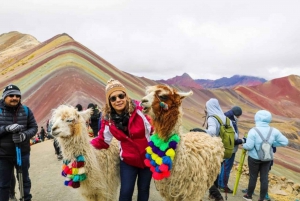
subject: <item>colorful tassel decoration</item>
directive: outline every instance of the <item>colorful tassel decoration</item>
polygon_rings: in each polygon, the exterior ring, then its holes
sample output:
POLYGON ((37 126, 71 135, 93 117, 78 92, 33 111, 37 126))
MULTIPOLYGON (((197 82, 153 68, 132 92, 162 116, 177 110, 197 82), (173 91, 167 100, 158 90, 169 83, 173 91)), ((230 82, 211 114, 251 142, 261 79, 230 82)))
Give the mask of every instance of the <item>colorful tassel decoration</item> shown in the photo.
POLYGON ((153 134, 150 139, 149 145, 146 149, 146 158, 144 161, 145 165, 150 168, 153 174, 152 175, 153 179, 157 180, 161 180, 170 176, 170 172, 172 168, 172 164, 175 157, 175 151, 178 143, 180 139, 179 135, 175 133, 171 136, 167 142, 166 142, 159 138, 158 134, 153 134))
POLYGON ((81 154, 80 156, 76 157, 74 161, 70 161, 66 160, 63 161, 62 172, 62 176, 66 177, 64 184, 65 186, 69 186, 73 188, 79 188, 80 186, 80 182, 85 180, 87 178, 85 172, 85 167, 84 169, 85 162, 84 158, 81 154))

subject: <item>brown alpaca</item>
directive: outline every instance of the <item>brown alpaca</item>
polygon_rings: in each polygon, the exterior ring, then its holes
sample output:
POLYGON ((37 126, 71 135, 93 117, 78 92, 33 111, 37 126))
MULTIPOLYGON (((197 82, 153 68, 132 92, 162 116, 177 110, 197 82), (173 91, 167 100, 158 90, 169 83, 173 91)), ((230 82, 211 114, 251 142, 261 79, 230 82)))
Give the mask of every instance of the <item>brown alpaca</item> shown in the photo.
POLYGON ((73 106, 62 105, 53 111, 51 121, 53 122, 52 131, 53 136, 57 137, 62 150, 64 161, 74 161, 76 157, 83 156, 85 160, 85 166, 84 164, 85 173, 87 178, 84 181, 80 182, 80 186, 78 189, 86 201, 113 201, 117 200, 119 185, 120 185, 119 170, 119 151, 117 141, 113 140, 108 150, 97 150, 90 145, 87 127, 86 126, 86 122, 90 117, 91 113, 91 109, 80 112, 77 111, 73 106))
POLYGON ((166 143, 170 137, 177 133, 180 138, 180 140, 177 145, 175 158, 174 158, 171 171, 169 177, 156 181, 156 186, 162 197, 164 197, 166 201, 196 201, 201 200, 205 193, 213 184, 219 172, 224 153, 223 145, 220 138, 211 136, 205 133, 195 132, 182 133, 181 128, 183 113, 181 103, 184 98, 192 94, 192 90, 188 93, 178 92, 174 89, 166 85, 155 85, 146 88, 146 95, 142 100, 143 112, 151 117, 155 131, 154 133, 166 143))

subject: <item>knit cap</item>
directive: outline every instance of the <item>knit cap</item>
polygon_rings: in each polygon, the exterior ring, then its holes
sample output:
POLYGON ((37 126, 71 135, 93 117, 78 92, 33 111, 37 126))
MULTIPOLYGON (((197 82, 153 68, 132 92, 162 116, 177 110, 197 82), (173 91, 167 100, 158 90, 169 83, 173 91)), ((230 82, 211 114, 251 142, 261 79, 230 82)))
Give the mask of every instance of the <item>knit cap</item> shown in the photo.
POLYGON ((18 95, 22 96, 21 95, 20 89, 15 85, 11 84, 7 86, 6 86, 3 92, 2 97, 4 99, 9 95, 13 94, 14 95, 18 95))
POLYGON ((233 114, 237 117, 242 115, 242 109, 238 106, 234 106, 232 109, 233 114))
POLYGON ((126 93, 126 89, 125 89, 124 85, 117 80, 115 80, 111 78, 111 79, 108 80, 106 88, 105 87, 106 93, 106 102, 109 103, 109 98, 112 93, 116 91, 124 91, 122 92, 126 93))

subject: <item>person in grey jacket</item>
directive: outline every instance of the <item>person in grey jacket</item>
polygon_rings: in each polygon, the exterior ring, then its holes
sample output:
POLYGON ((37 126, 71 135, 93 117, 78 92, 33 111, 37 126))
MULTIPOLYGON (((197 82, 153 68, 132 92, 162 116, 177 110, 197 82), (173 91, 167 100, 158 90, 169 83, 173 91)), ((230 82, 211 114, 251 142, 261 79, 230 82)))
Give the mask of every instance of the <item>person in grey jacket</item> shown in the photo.
POLYGON ((238 125, 237 123, 239 118, 242 114, 242 110, 241 107, 237 106, 232 107, 229 111, 228 111, 224 113, 226 117, 228 117, 231 121, 235 131, 235 135, 234 148, 231 158, 227 159, 225 159, 221 168, 221 171, 219 176, 218 185, 221 192, 232 193, 234 192, 227 186, 229 180, 231 169, 232 169, 236 153, 239 145, 244 143, 246 142, 246 138, 239 139, 239 134, 238 125))
MULTIPOLYGON (((270 123, 272 119, 272 116, 270 112, 265 110, 259 110, 255 115, 254 119, 255 121, 255 127, 249 130, 246 143, 242 145, 244 149, 248 150, 248 158, 249 174, 250 174, 247 193, 243 197, 244 199, 249 201, 252 200, 252 196, 254 192, 256 185, 258 175, 260 172, 260 183, 261 181, 260 190, 260 197, 259 201, 263 201, 268 191, 268 174, 271 162, 272 161, 260 161, 257 152, 260 148, 263 142, 261 138, 255 129, 256 127, 265 139, 266 139, 270 129, 270 123)), ((288 140, 278 129, 274 128, 273 127, 270 137, 268 141, 273 147, 288 146, 288 140)))
MULTIPOLYGON (((207 123, 205 132, 207 133, 213 137, 219 137, 220 129, 220 125, 217 119, 213 117, 213 115, 217 115, 222 121, 224 124, 226 121, 226 117, 223 112, 221 108, 217 99, 213 98, 212 98, 206 102, 206 105, 205 110, 206 116, 204 124, 207 123)), ((224 199, 218 189, 218 176, 213 186, 209 189, 209 197, 210 199, 214 199, 216 201, 223 201, 224 199)), ((230 120, 230 125, 233 126, 231 121, 230 120)))
POLYGON ((14 167, 17 167, 16 153, 15 144, 19 144, 21 149, 22 167, 23 178, 24 196, 24 201, 30 201, 32 197, 30 193, 31 186, 31 182, 29 176, 29 168, 30 164, 29 160, 30 156, 30 139, 37 133, 38 127, 36 121, 32 112, 28 107, 21 104, 21 94, 20 89, 16 86, 11 84, 6 86, 3 92, 2 97, 0 101, 0 179, 0 201, 9 201, 9 193, 11 180, 14 172, 14 167))

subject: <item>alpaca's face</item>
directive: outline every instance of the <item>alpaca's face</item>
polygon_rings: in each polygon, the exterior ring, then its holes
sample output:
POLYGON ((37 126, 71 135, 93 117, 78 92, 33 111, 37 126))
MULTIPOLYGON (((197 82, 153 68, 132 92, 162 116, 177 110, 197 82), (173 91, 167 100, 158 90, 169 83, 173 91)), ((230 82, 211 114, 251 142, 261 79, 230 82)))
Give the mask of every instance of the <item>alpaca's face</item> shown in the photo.
POLYGON ((158 115, 159 115, 162 110, 169 110, 167 109, 175 106, 176 107, 180 107, 181 105, 181 100, 187 96, 191 95, 193 91, 187 92, 189 93, 178 92, 174 89, 166 85, 156 85, 154 86, 148 86, 146 89, 146 96, 142 98, 141 105, 142 103, 143 108, 143 112, 153 118, 158 115))
POLYGON ((89 118, 91 113, 91 109, 86 110, 81 112, 78 112, 75 108, 71 106, 61 105, 55 110, 54 111, 51 120, 53 122, 52 131, 52 135, 56 137, 60 137, 64 138, 65 137, 69 137, 74 135, 81 134, 82 126, 85 126, 85 121, 89 118))
POLYGON ((146 96, 142 98, 142 103, 141 103, 143 107, 143 112, 148 115, 152 117, 152 118, 156 116, 157 111, 161 111, 162 107, 160 104, 162 101, 166 105, 172 104, 174 92, 173 89, 165 85, 156 85, 154 86, 150 86, 146 88, 146 96))

